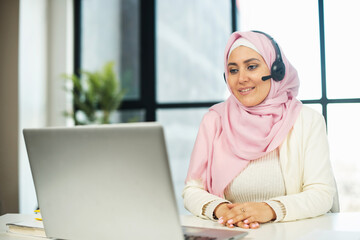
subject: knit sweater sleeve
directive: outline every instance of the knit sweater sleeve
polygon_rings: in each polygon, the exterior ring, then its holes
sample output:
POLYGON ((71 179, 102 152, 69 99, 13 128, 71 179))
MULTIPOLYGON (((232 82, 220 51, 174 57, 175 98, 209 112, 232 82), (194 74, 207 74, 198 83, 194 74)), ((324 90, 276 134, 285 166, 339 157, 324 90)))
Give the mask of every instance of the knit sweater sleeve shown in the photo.
POLYGON ((182 196, 184 201, 185 208, 193 214, 202 218, 214 220, 213 212, 218 205, 225 202, 230 204, 230 202, 224 199, 209 193, 205 190, 203 185, 200 180, 191 180, 186 183, 184 188, 182 196))
POLYGON ((310 109, 305 108, 300 120, 294 127, 292 137, 288 137, 286 143, 281 149, 280 154, 285 160, 283 166, 283 171, 286 184, 287 195, 270 199, 271 200, 281 202, 285 208, 285 215, 283 221, 289 221, 318 216, 329 211, 333 203, 333 199, 335 192, 335 184, 329 157, 329 151, 325 123, 323 117, 319 114, 310 109))

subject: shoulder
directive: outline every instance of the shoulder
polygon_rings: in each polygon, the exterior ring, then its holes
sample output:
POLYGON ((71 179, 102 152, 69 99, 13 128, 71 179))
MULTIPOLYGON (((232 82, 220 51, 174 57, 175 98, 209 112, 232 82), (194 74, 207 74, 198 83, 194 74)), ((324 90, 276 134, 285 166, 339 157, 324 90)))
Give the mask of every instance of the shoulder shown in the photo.
POLYGON ((221 118, 221 114, 222 116, 225 106, 225 102, 221 102, 219 103, 214 105, 210 107, 208 112, 204 115, 203 120, 210 121, 219 121, 221 118))
POLYGON ((303 105, 298 118, 295 125, 298 124, 300 124, 304 126, 310 126, 314 124, 319 124, 324 123, 324 118, 322 114, 315 110, 305 105, 303 105))
POLYGON ((321 118, 322 116, 323 115, 319 112, 308 106, 304 104, 303 104, 301 109, 300 114, 310 117, 315 117, 319 118, 319 117, 321 118))
POLYGON ((221 121, 221 117, 219 113, 215 111, 210 108, 208 112, 204 114, 201 124, 209 127, 219 125, 221 121))
POLYGON ((320 134, 321 136, 326 135, 326 124, 323 115, 317 111, 307 106, 303 105, 297 120, 296 121, 293 128, 292 135, 297 136, 306 141, 310 138, 315 138, 320 134))
POLYGON ((205 131, 215 132, 220 129, 221 129, 221 113, 218 112, 216 108, 213 107, 217 105, 219 104, 214 105, 214 106, 210 107, 208 112, 204 114, 200 125, 200 129, 202 129, 205 131))

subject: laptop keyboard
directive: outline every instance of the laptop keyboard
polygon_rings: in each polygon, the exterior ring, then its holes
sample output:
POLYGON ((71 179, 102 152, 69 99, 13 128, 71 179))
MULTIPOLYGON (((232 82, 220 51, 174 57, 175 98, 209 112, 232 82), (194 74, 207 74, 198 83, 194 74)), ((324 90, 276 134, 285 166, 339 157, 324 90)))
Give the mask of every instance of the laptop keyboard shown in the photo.
POLYGON ((212 237, 200 236, 190 235, 186 235, 185 233, 184 238, 186 240, 216 240, 216 238, 212 237))

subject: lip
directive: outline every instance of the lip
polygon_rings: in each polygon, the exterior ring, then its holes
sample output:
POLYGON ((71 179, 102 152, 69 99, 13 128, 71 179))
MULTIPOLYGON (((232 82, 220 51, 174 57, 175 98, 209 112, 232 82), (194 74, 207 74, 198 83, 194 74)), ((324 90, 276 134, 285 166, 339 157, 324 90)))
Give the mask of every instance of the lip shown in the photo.
POLYGON ((255 88, 256 87, 245 87, 247 88, 242 88, 238 89, 238 93, 242 95, 247 95, 251 93, 255 88), (249 91, 244 91, 244 90, 248 90, 249 91))

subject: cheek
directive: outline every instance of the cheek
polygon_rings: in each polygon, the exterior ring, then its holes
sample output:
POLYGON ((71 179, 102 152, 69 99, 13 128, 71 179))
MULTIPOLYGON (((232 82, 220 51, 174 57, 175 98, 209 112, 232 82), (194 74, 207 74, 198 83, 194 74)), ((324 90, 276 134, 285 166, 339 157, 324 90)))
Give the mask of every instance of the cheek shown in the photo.
POLYGON ((235 79, 234 81, 234 78, 229 77, 227 81, 228 85, 228 86, 233 93, 233 90, 236 89, 237 83, 235 79))
POLYGON ((268 95, 270 91, 271 87, 271 80, 268 80, 264 82, 263 83, 261 87, 261 94, 265 96, 262 97, 266 98, 268 95))

